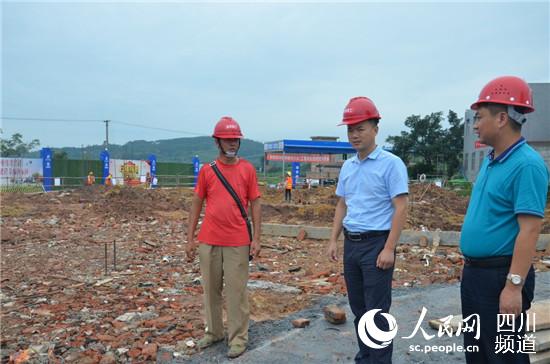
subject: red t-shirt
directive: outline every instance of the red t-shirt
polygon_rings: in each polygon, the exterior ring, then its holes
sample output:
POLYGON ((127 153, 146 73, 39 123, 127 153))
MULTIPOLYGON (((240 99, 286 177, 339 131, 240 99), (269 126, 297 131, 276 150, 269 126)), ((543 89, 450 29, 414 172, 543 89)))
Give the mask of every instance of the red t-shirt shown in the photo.
MULTIPOLYGON (((235 201, 221 182, 210 165, 205 165, 200 170, 195 190, 199 197, 206 200, 206 207, 204 219, 198 235, 199 242, 211 245, 232 246, 242 246, 249 245, 250 241, 246 224, 235 201)), ((240 158, 237 163, 233 165, 224 164, 218 159, 216 163, 220 171, 235 191, 240 199, 243 206, 248 214, 248 204, 250 200, 254 200, 260 196, 255 169, 251 163, 240 158)))

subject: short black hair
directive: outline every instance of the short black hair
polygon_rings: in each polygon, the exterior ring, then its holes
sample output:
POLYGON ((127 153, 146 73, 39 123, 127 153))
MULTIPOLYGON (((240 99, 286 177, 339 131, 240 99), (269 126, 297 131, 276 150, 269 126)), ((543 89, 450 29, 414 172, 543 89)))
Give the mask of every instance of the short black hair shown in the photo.
POLYGON ((368 122, 373 126, 378 126, 379 120, 378 118, 375 118, 371 119, 367 119, 360 122, 368 122))
MULTIPOLYGON (((487 108, 492 116, 494 116, 501 112, 505 112, 508 116, 510 123, 512 129, 517 132, 521 132, 522 128, 522 124, 521 124, 511 117, 508 113, 508 105, 496 103, 480 103, 478 107, 483 107, 487 108)), ((519 113, 525 113, 528 109, 518 106, 514 106, 515 111, 519 113)))

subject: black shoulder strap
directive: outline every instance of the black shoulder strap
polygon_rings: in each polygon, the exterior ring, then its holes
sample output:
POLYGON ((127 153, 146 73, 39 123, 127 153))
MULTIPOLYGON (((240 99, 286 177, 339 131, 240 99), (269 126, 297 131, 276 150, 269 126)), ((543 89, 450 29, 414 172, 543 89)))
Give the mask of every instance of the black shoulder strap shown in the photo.
POLYGON ((215 161, 209 163, 215 173, 226 189, 235 201, 240 210, 241 214, 247 225, 247 228, 250 240, 252 240, 252 233, 251 224, 246 211, 243 206, 239 198, 234 190, 230 184, 225 178, 217 166, 215 161))

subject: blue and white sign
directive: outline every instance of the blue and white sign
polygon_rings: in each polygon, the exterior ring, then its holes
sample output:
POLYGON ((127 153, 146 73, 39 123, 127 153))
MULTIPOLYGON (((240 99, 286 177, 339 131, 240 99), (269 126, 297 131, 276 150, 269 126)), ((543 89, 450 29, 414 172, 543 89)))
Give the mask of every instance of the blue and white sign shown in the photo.
POLYGON ((293 186, 296 186, 297 180, 297 179, 300 175, 300 163, 298 162, 292 162, 292 176, 293 186))
POLYGON ((103 169, 102 178, 102 182, 101 182, 104 186, 106 178, 109 174, 109 154, 107 150, 105 150, 100 153, 100 159, 102 162, 103 169))
POLYGON ((44 190, 47 192, 52 190, 53 182, 53 154, 51 148, 42 148, 41 153, 42 162, 43 168, 43 182, 44 190))
POLYGON ((284 142, 282 141, 277 141, 273 142, 268 142, 264 143, 264 150, 265 152, 272 151, 283 151, 284 146, 284 142))
POLYGON ((151 186, 154 187, 155 187, 158 181, 156 177, 156 172, 157 174, 156 167, 156 162, 157 164, 156 156, 152 154, 148 157, 150 168, 151 186))
POLYGON ((192 160, 193 166, 194 184, 192 185, 196 186, 198 175, 200 168, 200 161, 198 155, 195 155, 192 160))

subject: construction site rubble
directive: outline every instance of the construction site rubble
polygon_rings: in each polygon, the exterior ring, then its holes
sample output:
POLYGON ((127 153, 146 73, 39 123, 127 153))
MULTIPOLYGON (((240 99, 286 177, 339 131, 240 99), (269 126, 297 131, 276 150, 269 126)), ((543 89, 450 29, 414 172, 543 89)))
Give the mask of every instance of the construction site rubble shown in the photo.
MULTIPOLYGON (((197 353, 196 343, 205 331, 202 313, 202 289, 198 261, 187 263, 184 250, 188 212, 193 191, 189 189, 147 189, 93 186, 72 191, 32 194, 2 193, 1 242, 1 362, 21 363, 28 361, 59 363, 102 363, 153 362, 169 348, 175 357, 197 353)), ((308 306, 319 295, 346 295, 342 262, 331 262, 326 255, 326 241, 310 239, 303 229, 297 237, 263 237, 260 257, 250 262, 249 296, 251 319, 257 322, 281 319, 308 306)), ((435 240, 418 245, 400 244, 397 248, 393 287, 415 287, 433 284, 459 282, 463 259, 457 247, 438 245, 435 240)), ((264 222, 321 226, 331 226, 336 200, 333 187, 295 191, 292 204, 283 204, 284 196, 278 190, 263 190, 263 218, 264 222)), ((411 204, 406 228, 421 231, 421 226, 432 231, 459 231, 467 204, 467 197, 429 185, 412 185, 411 204)), ((548 252, 538 251, 534 267, 539 271, 548 271, 548 252)), ((333 320, 344 320, 337 309, 323 312, 333 320)), ((550 233, 550 224, 545 219, 543 232, 550 233)), ((307 320, 296 323, 297 327, 307 327, 307 320)))

